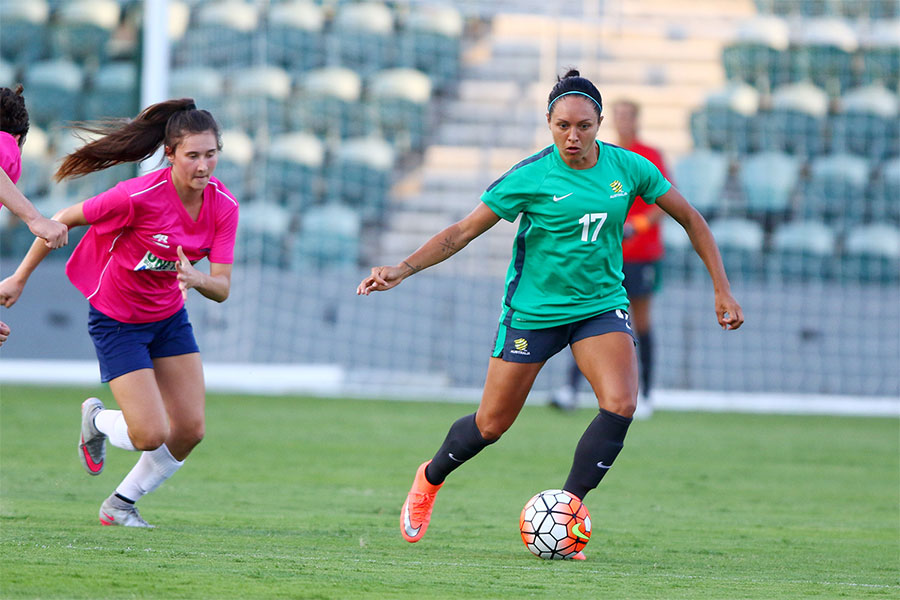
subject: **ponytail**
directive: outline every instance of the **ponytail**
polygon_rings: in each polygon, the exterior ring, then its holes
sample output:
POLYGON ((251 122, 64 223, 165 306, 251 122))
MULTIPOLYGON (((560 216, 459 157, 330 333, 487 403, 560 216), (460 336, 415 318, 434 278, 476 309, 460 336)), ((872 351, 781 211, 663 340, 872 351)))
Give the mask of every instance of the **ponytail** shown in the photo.
POLYGON ((76 122, 73 128, 101 135, 98 139, 88 143, 66 156, 54 176, 57 181, 82 176, 120 164, 132 162, 139 162, 151 157, 162 144, 173 150, 185 134, 213 131, 221 148, 219 127, 210 113, 204 110, 198 110, 192 98, 185 98, 157 103, 146 108, 134 119, 114 119, 91 122, 76 122))

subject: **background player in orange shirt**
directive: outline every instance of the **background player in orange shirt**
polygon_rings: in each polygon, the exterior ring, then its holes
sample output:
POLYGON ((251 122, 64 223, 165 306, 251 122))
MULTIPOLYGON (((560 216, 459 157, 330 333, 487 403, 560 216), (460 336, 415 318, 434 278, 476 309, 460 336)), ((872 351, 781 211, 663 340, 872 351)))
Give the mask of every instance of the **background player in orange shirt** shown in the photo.
MULTIPOLYGON (((638 197, 633 203, 625 223, 623 237, 623 261, 624 285, 629 296, 631 321, 637 337, 640 362, 640 397, 635 417, 649 417, 652 413, 652 404, 650 396, 653 368, 654 346, 652 334, 651 312, 652 296, 660 288, 661 263, 664 253, 660 222, 665 213, 654 204, 647 204, 638 197)), ((617 134, 617 144, 650 160, 667 179, 671 180, 661 154, 657 149, 642 142, 638 137, 640 107, 633 100, 620 100, 613 105, 613 124, 617 134)), ((583 377, 573 359, 567 373, 567 383, 551 395, 551 404, 557 408, 574 409, 577 403, 576 392, 583 377)))

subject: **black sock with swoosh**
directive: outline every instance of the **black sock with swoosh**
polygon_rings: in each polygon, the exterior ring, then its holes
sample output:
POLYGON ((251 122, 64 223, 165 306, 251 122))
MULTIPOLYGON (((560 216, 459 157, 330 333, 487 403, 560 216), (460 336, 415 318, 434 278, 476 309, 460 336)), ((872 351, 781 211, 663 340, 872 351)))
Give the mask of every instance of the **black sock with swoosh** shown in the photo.
POLYGON ((609 469, 622 448, 625 436, 632 419, 611 412, 601 408, 599 413, 584 432, 576 448, 573 463, 563 489, 583 500, 584 496, 598 485, 609 469))
POLYGON ((457 419, 451 427, 441 447, 425 470, 425 478, 434 485, 440 485, 449 473, 456 469, 469 459, 473 457, 485 447, 497 440, 488 441, 482 437, 475 422, 475 413, 457 419))

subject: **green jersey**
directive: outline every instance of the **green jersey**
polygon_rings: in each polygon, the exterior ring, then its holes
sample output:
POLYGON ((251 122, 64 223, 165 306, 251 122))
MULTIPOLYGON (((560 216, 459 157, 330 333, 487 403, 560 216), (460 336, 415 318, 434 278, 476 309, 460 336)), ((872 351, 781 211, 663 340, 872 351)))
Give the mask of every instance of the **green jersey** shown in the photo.
POLYGON ((582 170, 571 169, 562 159, 556 147, 552 145, 520 162, 487 188, 480 199, 500 217, 511 222, 522 215, 507 273, 501 324, 520 329, 539 329, 575 322, 613 309, 627 309, 629 303, 623 283, 622 235, 626 216, 637 195, 652 203, 672 186, 650 161, 637 154, 610 144, 598 143, 598 162, 593 168, 582 170))

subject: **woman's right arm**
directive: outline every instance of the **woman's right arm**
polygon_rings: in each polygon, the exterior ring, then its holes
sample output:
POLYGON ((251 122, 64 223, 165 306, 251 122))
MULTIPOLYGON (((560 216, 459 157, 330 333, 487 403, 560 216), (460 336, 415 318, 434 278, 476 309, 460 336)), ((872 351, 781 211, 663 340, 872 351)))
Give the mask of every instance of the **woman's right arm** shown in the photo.
POLYGON ((370 275, 361 282, 357 290, 357 295, 367 295, 373 291, 384 291, 396 286, 407 277, 445 260, 462 249, 472 240, 491 228, 499 221, 500 217, 482 201, 469 215, 438 233, 431 238, 416 251, 396 266, 382 266, 373 268, 370 275))
MULTIPOLYGON (((43 239, 37 237, 31 247, 14 273, 0 282, 0 304, 8 308, 12 306, 20 296, 29 277, 39 264, 52 251, 46 245, 43 239)), ((53 219, 65 225, 70 229, 74 227, 88 225, 83 210, 84 201, 75 205, 65 208, 54 215, 53 219)))
POLYGON ((0 204, 5 206, 24 222, 35 236, 45 239, 45 244, 50 248, 58 248, 67 244, 67 228, 62 224, 42 216, 34 206, 21 192, 9 178, 5 171, 0 168, 0 204))

